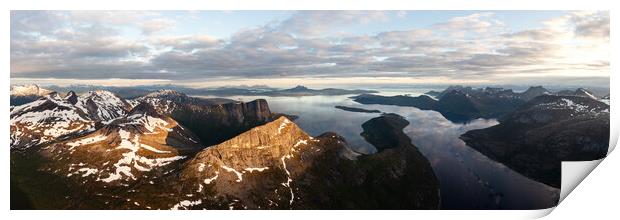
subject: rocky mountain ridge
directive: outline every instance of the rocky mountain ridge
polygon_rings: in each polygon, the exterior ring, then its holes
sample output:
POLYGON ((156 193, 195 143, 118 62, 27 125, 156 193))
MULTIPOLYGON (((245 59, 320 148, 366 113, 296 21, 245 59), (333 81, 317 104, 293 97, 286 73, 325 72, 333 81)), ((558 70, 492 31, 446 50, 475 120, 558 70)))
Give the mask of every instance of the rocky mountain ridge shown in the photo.
POLYGON ((606 155, 609 144, 609 105, 595 100, 589 97, 574 96, 544 95, 535 98, 520 107, 512 113, 503 117, 500 124, 484 129, 468 131, 460 137, 471 147, 492 159, 503 163, 526 176, 554 187, 560 187, 560 161, 576 161, 600 159, 606 155))
MULTIPOLYGON (((360 155, 353 152, 343 138, 333 133, 327 133, 314 137, 310 136, 285 117, 280 118, 265 125, 254 128, 234 138, 204 150, 186 164, 180 173, 181 181, 185 183, 178 194, 185 195, 179 202, 171 205, 172 209, 191 209, 214 208, 237 209, 351 209, 377 208, 398 209, 428 209, 439 208, 439 194, 437 180, 428 161, 420 154, 407 138, 373 155, 360 155)), ((399 133, 403 138, 402 127, 395 126, 386 133, 399 133)), ((368 132, 380 136, 387 134, 375 134, 377 129, 369 129, 376 125, 369 121, 368 132)), ((393 115, 379 117, 375 120, 380 122, 393 115)), ((384 126, 392 127, 392 122, 387 122, 384 126)))
POLYGON ((98 126, 94 131, 68 139, 55 141, 12 152, 12 172, 23 171, 32 166, 37 168, 24 173, 35 172, 39 180, 13 173, 12 180, 24 187, 27 193, 37 192, 36 206, 48 208, 79 209, 107 208, 120 209, 360 209, 378 208, 385 209, 435 209, 439 207, 439 185, 429 162, 421 155, 402 131, 403 125, 408 123, 401 117, 386 115, 376 118, 364 126, 367 137, 398 136, 398 140, 375 154, 361 155, 353 152, 343 138, 333 133, 326 133, 312 138, 286 117, 281 117, 251 129, 219 144, 204 149, 189 130, 180 125, 173 119, 160 113, 146 102, 142 102, 125 115, 98 126), (375 126, 392 128, 377 133, 375 126), (39 203, 55 197, 56 202, 39 203), (57 190, 39 191, 45 187, 57 190))
MULTIPOLYGON (((481 88, 476 89, 471 87, 455 86, 451 86, 441 92, 431 91, 416 97, 400 95, 396 96, 384 96, 367 94, 351 97, 355 102, 363 104, 377 104, 415 107, 424 110, 433 110, 439 112, 447 119, 453 122, 460 123, 464 123, 477 118, 501 118, 536 97, 547 95, 553 95, 564 94, 561 92, 553 93, 541 86, 533 86, 521 93, 516 93, 509 89, 487 87, 483 89, 481 88), (430 97, 428 96, 435 96, 437 100, 430 97)), ((589 91, 580 88, 575 91, 570 93, 571 96, 587 97, 595 100, 600 100, 589 91)))

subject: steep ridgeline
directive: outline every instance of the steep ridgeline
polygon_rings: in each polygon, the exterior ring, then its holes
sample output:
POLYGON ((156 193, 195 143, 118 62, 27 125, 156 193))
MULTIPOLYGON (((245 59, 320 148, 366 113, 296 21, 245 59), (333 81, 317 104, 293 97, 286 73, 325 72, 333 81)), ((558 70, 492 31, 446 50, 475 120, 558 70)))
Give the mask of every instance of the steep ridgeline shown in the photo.
POLYGON ((484 129, 468 131, 460 137, 466 144, 492 159, 502 163, 528 177, 554 187, 560 188, 561 161, 576 161, 600 159, 606 155, 609 142, 609 105, 600 102, 588 97, 570 96, 543 95, 533 99, 502 119, 500 124, 484 129))
POLYGON ((532 100, 534 98, 543 95, 553 94, 542 86, 533 86, 531 87, 530 87, 525 91, 524 92, 519 94, 520 98, 526 101, 532 100))
POLYGON ((574 91, 569 90, 565 90, 559 91, 555 94, 559 95, 570 96, 575 96, 586 97, 597 100, 600 98, 596 96, 592 92, 586 89, 582 88, 579 88, 574 91))
POLYGON ((516 93, 509 89, 493 88, 488 87, 484 89, 480 88, 476 88, 459 86, 450 86, 444 90, 440 92, 434 91, 430 91, 424 94, 432 96, 439 99, 444 95, 452 91, 459 91, 463 93, 475 96, 479 96, 485 93, 496 92, 502 94, 506 97, 514 97, 519 98, 525 101, 528 101, 536 97, 543 95, 552 95, 571 96, 575 96, 588 97, 597 100, 604 98, 602 95, 600 97, 596 95, 593 92, 583 88, 579 88, 575 90, 563 90, 554 92, 550 91, 545 88, 541 86, 531 86, 525 91, 521 93, 516 93))
POLYGON ((22 149, 36 145, 45 143, 77 133, 90 131, 94 130, 95 123, 88 114, 68 100, 61 97, 57 93, 53 92, 38 100, 13 108, 10 114, 10 144, 11 148, 22 149))
POLYGON ((32 102, 45 96, 53 91, 41 88, 36 85, 26 85, 22 86, 11 86, 10 91, 10 106, 17 106, 32 102))
POLYGON ((398 95, 400 96, 384 96, 365 94, 352 97, 354 101, 364 104, 376 104, 391 105, 415 107, 424 110, 433 110, 439 112, 448 120, 458 123, 467 122, 473 119, 480 118, 500 118, 513 111, 526 102, 543 95, 567 95, 572 96, 587 97, 596 100, 600 100, 590 92, 581 88, 574 91, 561 91, 554 94, 541 86, 534 86, 521 93, 516 93, 509 89, 487 87, 487 89, 458 86, 451 86, 441 92, 431 91, 423 95, 417 97, 398 95), (430 95, 438 99, 438 100, 429 97, 430 95))
MULTIPOLYGON (((30 198, 31 208, 44 209, 109 209, 118 204, 128 203, 135 207, 134 203, 128 201, 145 186, 152 186, 162 177, 178 168, 182 163, 204 147, 196 136, 169 117, 158 114, 150 105, 142 103, 123 116, 113 120, 106 124, 99 123, 96 130, 86 133, 72 135, 70 139, 59 139, 16 151, 11 151, 11 186, 23 194, 22 198, 30 198)), ((150 198, 157 199, 158 195, 150 194, 150 198)))
POLYGON ((65 98, 77 106, 83 110, 81 111, 87 112, 94 120, 103 121, 108 121, 122 116, 126 114, 128 110, 132 108, 133 106, 123 99, 117 95, 108 91, 100 90, 95 91, 91 91, 79 97, 71 90, 65 98))
POLYGON ((160 168, 184 158, 194 152, 198 151, 203 148, 196 137, 188 130, 177 123, 171 118, 158 114, 147 104, 143 103, 134 108, 130 113, 123 117, 119 118, 89 134, 71 139, 50 144, 39 151, 42 156, 48 160, 43 169, 59 176, 70 178, 83 184, 89 183, 93 187, 98 187, 110 185, 128 184, 144 178, 152 178, 160 176, 167 170, 160 168))
POLYGON ((444 90, 440 92, 434 91, 430 91, 424 94, 430 95, 438 99, 442 98, 445 95, 453 91, 458 91, 462 93, 467 94, 474 96, 493 95, 502 98, 518 98, 523 100, 528 101, 538 96, 553 93, 541 86, 531 86, 525 91, 521 93, 515 93, 510 89, 496 88, 488 87, 483 89, 481 88, 476 88, 460 86, 450 86, 444 90))
POLYGON ((203 99, 190 97, 182 93, 169 90, 162 90, 137 99, 137 101, 149 103, 161 114, 168 115, 178 122, 194 132, 206 145, 211 145, 220 143, 254 127, 265 123, 271 119, 272 114, 265 99, 260 99, 245 103, 232 100, 226 102, 221 99, 203 99))
POLYGON ((478 118, 497 118, 510 112, 525 102, 510 90, 506 90, 494 88, 485 88, 482 92, 468 93, 466 89, 461 90, 453 89, 440 96, 438 101, 426 95, 417 96, 417 97, 399 95, 397 96, 384 96, 365 94, 358 96, 352 97, 354 101, 363 104, 374 104, 391 105, 415 107, 424 110, 433 110, 439 112, 448 120, 459 123, 466 122, 478 118))
POLYGON ((78 97, 72 90, 64 98, 53 92, 35 101, 19 106, 12 108, 10 116, 11 142, 11 148, 26 148, 38 144, 42 144, 59 138, 63 139, 70 138, 69 136, 81 133, 93 131, 98 122, 105 122, 118 117, 125 115, 131 106, 121 98, 107 91, 93 91, 78 97))
POLYGON ((383 119, 390 116, 383 116, 372 120, 365 125, 367 135, 372 136, 394 135, 400 138, 390 146, 385 146, 378 153, 371 155, 360 155, 351 151, 344 139, 333 133, 326 133, 316 137, 309 136, 291 121, 284 117, 255 128, 220 144, 208 148, 199 153, 185 165, 178 175, 164 181, 171 183, 170 187, 179 189, 173 198, 167 204, 157 203, 150 200, 136 202, 150 206, 161 205, 165 208, 178 209, 369 209, 436 209, 439 205, 439 192, 437 180, 428 161, 417 150, 402 133, 402 126, 393 124, 383 119), (374 126, 391 127, 379 134, 377 129, 369 129, 374 126))

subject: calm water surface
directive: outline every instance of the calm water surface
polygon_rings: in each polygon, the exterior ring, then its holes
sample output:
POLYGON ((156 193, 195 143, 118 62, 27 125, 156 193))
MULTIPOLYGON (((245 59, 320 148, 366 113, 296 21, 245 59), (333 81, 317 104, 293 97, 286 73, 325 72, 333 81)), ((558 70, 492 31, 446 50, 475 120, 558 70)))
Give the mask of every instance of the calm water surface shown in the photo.
MULTIPOLYGON (((440 114, 434 111, 424 111, 417 108, 379 105, 365 105, 353 102, 348 96, 341 96, 269 97, 253 96, 233 96, 228 98, 243 101, 250 101, 261 97, 268 101, 271 111, 296 115, 300 117, 294 122, 311 135, 316 136, 329 131, 335 132, 345 137, 348 143, 357 151, 363 153, 372 153, 377 151, 360 136, 362 129, 361 124, 370 119, 379 116, 381 113, 364 113, 350 112, 334 108, 334 106, 339 105, 379 110, 386 113, 394 113, 404 116, 411 123, 403 131, 411 138, 413 143, 429 160, 440 182, 443 209, 540 209, 555 206, 559 195, 559 190, 529 179, 515 172, 501 164, 493 161, 469 147, 457 137, 469 130, 483 128, 498 124, 496 120, 477 119, 466 124, 456 124, 449 121, 440 114)), ((429 89, 393 90, 381 90, 381 95, 393 95, 404 94, 419 95, 429 89)))

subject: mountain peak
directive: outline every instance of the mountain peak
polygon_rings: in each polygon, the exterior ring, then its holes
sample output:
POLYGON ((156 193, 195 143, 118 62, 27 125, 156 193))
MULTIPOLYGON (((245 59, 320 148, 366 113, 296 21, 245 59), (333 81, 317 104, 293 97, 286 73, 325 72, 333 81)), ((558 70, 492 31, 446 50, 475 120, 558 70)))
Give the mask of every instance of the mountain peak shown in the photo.
POLYGON ((526 101, 528 101, 538 96, 546 94, 550 94, 550 92, 548 90, 541 86, 532 86, 527 89, 527 90, 520 94, 521 98, 525 100, 526 101))
POLYGON ((310 90, 309 88, 301 85, 297 85, 296 87, 289 89, 289 91, 306 91, 310 90))
POLYGON ((154 92, 152 92, 144 96, 144 97, 153 98, 173 97, 181 96, 183 97, 187 96, 186 94, 179 92, 175 90, 166 89, 162 89, 154 92))
MULTIPOLYGON (((260 144, 264 143, 260 140, 265 140, 265 138, 275 140, 278 142, 289 142, 289 144, 293 144, 300 139, 307 139, 309 136, 300 128, 293 122, 284 116, 281 116, 277 119, 260 126, 255 127, 244 133, 243 133, 232 139, 230 141, 236 142, 235 138, 236 139, 248 139, 241 142, 246 141, 251 144, 260 144), (254 137, 259 136, 259 139, 254 137), (258 143, 254 142, 258 140, 258 143)), ((228 142, 227 140, 224 143, 228 142)))
POLYGON ((53 91, 45 95, 46 98, 52 100, 60 100, 61 98, 59 94, 57 92, 53 91))
MULTIPOLYGON (((396 149, 366 156, 363 160, 355 160, 356 154, 350 150, 345 140, 337 134, 329 132, 315 137, 309 136, 288 119, 281 117, 273 121, 250 130, 230 140, 203 150, 184 166, 179 176, 183 184, 180 196, 192 194, 191 199, 201 198, 200 203, 189 203, 182 200, 171 208, 193 209, 217 207, 221 204, 226 204, 225 208, 274 209, 303 208, 308 209, 322 209, 328 204, 332 207, 365 208, 369 204, 399 204, 397 208, 436 208, 439 199, 438 184, 429 162, 418 152, 408 139, 398 143, 396 149), (403 197, 398 193, 386 196, 385 192, 398 192, 401 186, 406 186, 410 193, 403 197), (330 203, 332 196, 343 203, 330 203), (343 187, 353 194, 342 193, 343 187)), ((403 125, 397 122, 392 131, 405 135, 397 128, 403 125)), ((401 120, 394 115, 387 115, 387 119, 401 120)), ((390 120, 389 125, 394 125, 390 120)))
POLYGON ((583 88, 579 88, 575 91, 575 95, 578 96, 588 97, 596 100, 597 99, 598 99, 595 95, 591 94, 593 93, 588 90, 583 88))
POLYGON ((525 91, 548 91, 548 90, 544 88, 545 87, 538 85, 540 86, 531 86, 525 91))
POLYGON ((149 104, 144 102, 140 102, 137 106, 133 107, 129 113, 129 115, 141 114, 154 115, 159 115, 153 106, 149 104))
POLYGON ((114 93, 108 91, 102 90, 94 90, 80 96, 76 103, 76 106, 81 109, 85 112, 89 114, 92 119, 107 121, 119 117, 126 113, 131 106, 123 99, 114 93))
POLYGON ((70 102, 70 103, 75 105, 78 101, 78 97, 76 93, 73 91, 69 91, 65 97, 66 100, 70 102))

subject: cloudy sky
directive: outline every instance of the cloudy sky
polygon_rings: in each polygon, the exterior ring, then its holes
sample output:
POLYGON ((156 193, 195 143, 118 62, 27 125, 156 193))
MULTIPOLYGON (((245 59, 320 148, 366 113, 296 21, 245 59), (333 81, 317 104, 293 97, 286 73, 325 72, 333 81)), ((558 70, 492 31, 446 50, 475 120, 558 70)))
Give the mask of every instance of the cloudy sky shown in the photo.
POLYGON ((170 83, 195 87, 237 85, 268 85, 284 87, 295 85, 420 84, 561 84, 585 86, 608 84, 610 75, 609 12, 575 11, 11 11, 11 83, 133 85, 170 83))

